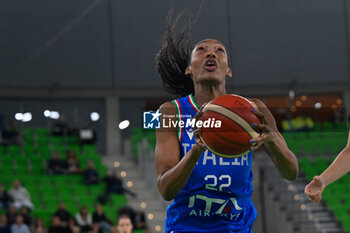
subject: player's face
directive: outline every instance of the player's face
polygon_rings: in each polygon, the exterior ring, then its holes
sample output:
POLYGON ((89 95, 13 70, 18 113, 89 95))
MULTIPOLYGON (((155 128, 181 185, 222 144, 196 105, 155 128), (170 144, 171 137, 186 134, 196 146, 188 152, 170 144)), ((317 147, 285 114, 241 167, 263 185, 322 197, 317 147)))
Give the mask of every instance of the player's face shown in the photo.
POLYGON ((214 39, 207 39, 198 43, 193 50, 191 56, 191 60, 190 64, 186 70, 186 74, 188 74, 192 76, 194 82, 201 82, 205 81, 217 83, 223 82, 227 76, 232 77, 232 72, 228 65, 228 57, 227 52, 224 46, 218 41, 214 39))
POLYGON ((132 225, 131 220, 128 218, 122 218, 118 220, 118 222, 117 229, 119 233, 131 233, 133 228, 132 225))

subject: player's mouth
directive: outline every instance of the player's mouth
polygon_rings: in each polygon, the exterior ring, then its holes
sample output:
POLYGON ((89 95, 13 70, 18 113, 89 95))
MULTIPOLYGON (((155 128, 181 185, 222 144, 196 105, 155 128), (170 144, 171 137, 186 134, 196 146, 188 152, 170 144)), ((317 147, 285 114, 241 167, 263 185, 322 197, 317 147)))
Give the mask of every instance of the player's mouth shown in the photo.
POLYGON ((204 68, 208 71, 212 71, 216 69, 217 67, 217 63, 215 59, 208 59, 205 63, 204 68))

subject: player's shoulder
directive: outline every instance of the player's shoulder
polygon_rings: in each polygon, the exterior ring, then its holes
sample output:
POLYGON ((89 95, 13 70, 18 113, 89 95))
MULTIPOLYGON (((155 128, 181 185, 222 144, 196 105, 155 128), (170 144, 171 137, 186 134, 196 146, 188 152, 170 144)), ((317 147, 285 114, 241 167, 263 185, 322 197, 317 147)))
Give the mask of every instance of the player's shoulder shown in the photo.
POLYGON ((164 103, 160 106, 159 111, 163 114, 167 114, 171 115, 171 114, 175 115, 176 113, 176 107, 174 103, 172 102, 174 101, 169 101, 164 103))

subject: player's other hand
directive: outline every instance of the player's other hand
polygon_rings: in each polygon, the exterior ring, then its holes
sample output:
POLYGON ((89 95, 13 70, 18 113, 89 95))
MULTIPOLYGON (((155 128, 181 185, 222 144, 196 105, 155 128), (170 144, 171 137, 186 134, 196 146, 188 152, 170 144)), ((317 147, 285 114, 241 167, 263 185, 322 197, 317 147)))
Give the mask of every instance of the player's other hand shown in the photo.
POLYGON ((324 183, 320 177, 319 176, 315 176, 311 182, 306 186, 304 191, 305 193, 309 198, 312 202, 317 203, 322 199, 322 194, 325 187, 324 183))
POLYGON ((269 118, 269 114, 263 111, 265 109, 261 109, 255 108, 253 112, 257 117, 261 120, 262 124, 253 124, 252 127, 256 132, 260 134, 259 137, 253 139, 251 142, 253 146, 252 149, 255 150, 262 146, 265 142, 266 143, 273 141, 274 134, 271 125, 275 124, 274 123, 274 119, 270 117, 269 118))

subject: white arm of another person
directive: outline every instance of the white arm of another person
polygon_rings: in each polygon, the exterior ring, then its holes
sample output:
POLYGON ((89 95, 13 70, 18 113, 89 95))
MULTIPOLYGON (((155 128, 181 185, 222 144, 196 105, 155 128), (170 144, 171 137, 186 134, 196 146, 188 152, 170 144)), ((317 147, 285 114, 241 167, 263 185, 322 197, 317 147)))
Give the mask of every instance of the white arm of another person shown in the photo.
POLYGON ((346 146, 338 155, 331 165, 319 176, 315 176, 311 182, 305 187, 305 194, 309 197, 312 202, 318 203, 322 198, 322 194, 326 186, 332 183, 346 174, 350 171, 350 133, 349 131, 348 141, 346 146))

